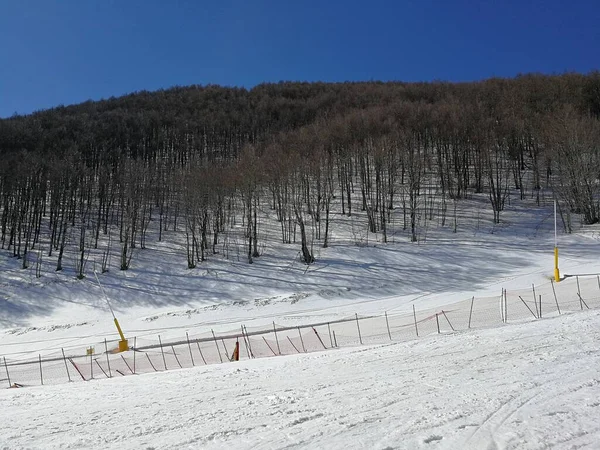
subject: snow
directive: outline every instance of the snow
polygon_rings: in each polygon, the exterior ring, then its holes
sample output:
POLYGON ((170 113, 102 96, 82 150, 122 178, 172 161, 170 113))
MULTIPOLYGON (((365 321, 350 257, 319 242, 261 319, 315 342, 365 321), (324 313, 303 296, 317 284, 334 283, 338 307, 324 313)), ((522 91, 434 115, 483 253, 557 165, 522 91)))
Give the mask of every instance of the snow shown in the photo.
MULTIPOLYGON (((600 437, 599 410, 600 246, 598 227, 578 227, 573 235, 559 234, 561 282, 552 286, 554 233, 552 205, 513 200, 496 226, 491 223, 491 211, 481 198, 460 202, 458 231, 425 220, 419 227, 419 242, 411 243, 398 223, 390 225, 390 243, 359 228, 360 217, 334 216, 337 231, 326 250, 315 246, 317 262, 308 268, 297 260, 298 246, 278 243, 276 229, 263 222, 260 257, 250 266, 243 260, 243 241, 234 233, 225 237, 220 252, 192 271, 185 268, 185 251, 174 233, 165 233, 165 242, 148 241, 148 249, 136 249, 129 272, 115 268, 97 276, 130 343, 143 346, 180 341, 238 332, 243 324, 251 332, 269 327, 302 327, 309 353, 293 354, 292 345, 300 347, 297 331, 280 334, 283 356, 271 357, 260 336, 251 337, 260 358, 250 360, 242 344, 242 361, 220 363, 214 345, 202 343, 209 365, 192 364, 186 353, 178 351, 182 370, 172 355, 150 354, 159 373, 143 365, 143 352, 137 352, 137 375, 105 377, 98 367, 105 366, 104 340, 112 347, 118 338, 107 302, 92 270, 103 249, 90 255, 85 279, 77 280, 71 267, 58 274, 46 255, 41 279, 35 277, 35 263, 25 270, 5 251, 0 252, 0 356, 11 364, 68 355, 79 365, 88 381, 68 382, 64 360, 44 369, 45 383, 39 387, 39 373, 32 369, 24 379, 15 365, 11 382, 24 382, 26 389, 0 389, 0 448, 147 448, 363 448, 386 449, 417 448, 595 448, 600 437), (354 322, 332 325, 341 346, 323 352, 309 325, 356 317, 361 318, 364 345, 359 344, 354 322), (543 319, 532 318, 534 292, 543 297, 543 319), (452 332, 444 316, 438 335, 434 316, 443 310, 458 331, 452 332), (506 288, 508 324, 503 324, 500 294, 506 288), (93 345, 98 362, 89 369, 84 354, 93 345), (413 333, 413 306, 421 328, 418 339, 413 333), (467 325, 472 297, 474 305, 472 330, 467 325), (384 314, 389 318, 393 341, 389 341, 384 314), (561 306, 561 315, 554 304, 554 291, 561 306), (584 308, 577 291, 592 309, 584 308)), ((326 325, 318 329, 327 347, 332 346, 326 325)), ((3 363, 0 359, 0 386, 8 386, 3 363)), ((114 374, 120 355, 109 355, 114 374)), ((232 340, 222 342, 231 350, 232 340)), ((133 352, 125 352, 130 364, 133 352)))
POLYGON ((62 385, 0 391, 0 406, 9 420, 0 421, 0 448, 100 448, 109 449, 202 448, 273 449, 277 448, 472 449, 493 448, 594 448, 600 438, 600 374, 600 313, 595 310, 498 328, 435 336, 409 342, 340 349, 302 355, 265 358, 158 373, 62 385))

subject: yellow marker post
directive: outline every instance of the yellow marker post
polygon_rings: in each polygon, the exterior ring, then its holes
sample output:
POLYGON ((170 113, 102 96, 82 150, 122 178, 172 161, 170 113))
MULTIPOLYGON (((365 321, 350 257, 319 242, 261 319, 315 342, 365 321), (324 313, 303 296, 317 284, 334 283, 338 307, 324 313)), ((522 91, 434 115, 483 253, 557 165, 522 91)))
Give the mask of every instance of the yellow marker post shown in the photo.
POLYGON ((554 272, 554 277, 556 282, 560 282, 560 273, 558 265, 558 247, 555 247, 554 250, 555 267, 554 272))
POLYGON ((121 339, 118 344, 118 348, 119 352, 124 352, 129 350, 128 343, 128 342, 123 333, 116 317, 114 317, 114 322, 121 339))
POLYGON ((558 256, 557 233, 557 204, 555 199, 554 202, 554 226, 555 224, 554 231, 555 236, 554 257, 554 278, 556 282, 560 282, 560 273, 558 263, 558 256))
POLYGON ((104 296, 114 320, 114 322, 120 337, 120 341, 118 343, 118 352, 124 352, 129 350, 128 341, 127 341, 115 315, 107 295, 102 286, 99 280, 95 271, 94 270, 94 274, 99 285, 104 295, 104 296))

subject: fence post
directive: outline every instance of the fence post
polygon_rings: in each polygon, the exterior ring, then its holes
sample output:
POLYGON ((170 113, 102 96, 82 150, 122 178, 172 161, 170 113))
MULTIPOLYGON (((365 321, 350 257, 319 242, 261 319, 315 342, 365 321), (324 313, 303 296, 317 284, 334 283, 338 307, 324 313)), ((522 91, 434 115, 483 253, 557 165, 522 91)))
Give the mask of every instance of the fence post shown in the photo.
POLYGON ((245 335, 244 330, 243 324, 241 327, 241 333, 245 346, 247 353, 248 358, 250 359, 250 354, 248 344, 248 342, 245 335))
POLYGON ((333 332, 334 343, 336 348, 338 348, 337 339, 336 340, 335 329, 333 332))
POLYGON ((278 356, 277 355, 270 345, 269 344, 265 337, 263 335, 262 337, 263 339, 268 348, 270 349, 274 356, 278 356))
POLYGON ((167 371, 166 358, 165 360, 164 352, 160 335, 158 335, 159 343, 163 360, 165 371, 167 371))
POLYGON ((281 352, 280 347, 276 330, 275 322, 273 320, 273 328, 276 341, 278 352, 279 355, 281 355, 281 352))
POLYGON ((438 313, 435 314, 435 315, 437 327, 438 334, 440 334, 440 329, 439 322, 438 313))
POLYGON ((229 360, 228 351, 227 347, 226 346, 223 338, 221 338, 221 341, 225 351, 226 360, 229 360))
POLYGON ((122 354, 120 355, 123 361, 132 374, 134 373, 130 366, 129 365, 127 361, 122 354))
POLYGON ((532 284, 533 295, 534 303, 535 305, 537 318, 540 318, 540 314, 538 309, 537 296, 536 296, 534 284, 532 284))
POLYGON ((509 322, 508 321, 508 317, 507 298, 507 291, 508 290, 504 289, 504 311, 505 323, 509 322))
POLYGON ((449 320, 445 312, 444 311, 443 309, 442 312, 442 313, 446 319, 451 328, 453 332, 456 331, 449 320))
POLYGON ((243 328, 247 341, 247 343, 250 354, 251 357, 254 358, 253 351, 252 351, 250 339, 247 330, 247 328, 244 324, 243 328))
POLYGON ((75 363, 70 357, 69 360, 81 377, 83 381, 87 381, 82 373, 78 367, 75 363))
POLYGON ((109 378, 113 377, 112 376, 110 365, 109 356, 107 345, 107 342, 106 337, 104 341, 105 345, 105 349, 107 360, 107 365, 109 374, 109 378))
POLYGON ((386 324, 389 338, 390 338, 390 342, 392 339, 389 324, 388 316, 387 315, 387 310, 385 313, 386 324))
POLYGON ((157 372, 157 370, 153 363, 152 362, 150 358, 148 353, 145 353, 149 362, 154 371, 157 372))
POLYGON ((561 312, 560 309, 559 304, 555 290, 554 282, 555 281, 551 279, 551 283, 554 296, 557 308, 557 310, 560 316, 561 312))
POLYGON ((186 338, 189 350, 191 360, 193 368, 194 366, 195 368, 194 358, 193 360, 193 355, 190 342, 189 339, 189 335, 187 331, 186 332, 186 338))
POLYGON ((327 324, 328 327, 328 331, 330 339, 330 347, 333 347, 332 334, 330 326, 330 325, 329 321, 327 324))
POLYGON ((9 387, 11 387, 10 377, 6 360, 5 356, 4 359, 4 363, 7 376, 7 380, 8 380, 9 387))
POLYGON ((211 328, 211 333, 212 333, 215 344, 218 351, 219 356, 221 364, 222 362, 223 364, 223 360, 221 354, 216 337, 216 336, 213 330, 211 328))
POLYGON ((414 304, 413 305, 413 312, 415 328, 416 332, 416 336, 418 337, 418 330, 417 323, 416 312, 414 304))
POLYGON ((306 353, 306 348, 305 348, 302 336, 300 329, 300 327, 297 327, 300 339, 302 346, 304 352, 306 353))
POLYGON ((531 313, 534 317, 535 318, 537 319, 538 318, 537 316, 531 309, 523 299, 520 295, 519 297, 523 303, 531 313))
POLYGON ((40 373, 41 385, 45 384, 43 382, 42 364, 41 354, 39 354, 39 361, 40 373))
POLYGON ((136 371, 136 358, 137 348, 136 343, 137 337, 134 337, 134 343, 133 360, 133 372, 135 375, 136 371))
POLYGON ((505 323, 505 319, 504 315, 505 311, 504 304, 504 288, 502 288, 501 294, 501 298, 500 307, 501 317, 502 323, 505 323))
POLYGON ((589 308, 589 307, 586 302, 585 302, 581 296, 581 295, 578 294, 580 301, 581 303, 582 301, 583 305, 585 305, 588 310, 589 308))
POLYGON ((583 304, 581 295, 580 290, 579 278, 580 277, 576 276, 577 286, 578 296, 580 300, 580 305, 582 311, 583 309, 583 304))
POLYGON ((68 368, 68 366, 65 355, 64 350, 65 349, 61 348, 62 353, 65 366, 68 377, 69 382, 71 382, 72 381, 70 375, 68 368))
POLYGON ((474 302, 474 297, 473 295, 471 303, 469 317, 468 326, 469 330, 471 328, 471 324, 472 314, 474 302))
POLYGON ((540 312, 540 317, 541 319, 543 314, 542 311, 542 296, 543 295, 539 294, 539 298, 540 312))
POLYGON ((296 346, 295 346, 293 342, 290 338, 291 337, 287 336, 286 337, 292 346, 296 351, 297 353, 301 353, 300 352, 296 346))
POLYGON ((102 367, 101 366, 97 359, 94 360, 100 369, 106 377, 106 378, 110 378, 109 377, 102 367))
POLYGON ((180 367, 181 369, 182 367, 182 366, 178 358, 174 349, 174 347, 175 346, 171 345, 172 350, 174 355, 177 362, 180 367))
POLYGON ((360 330, 359 321, 357 313, 355 313, 356 320, 358 332, 360 344, 362 345, 363 343, 361 334, 360 330))
POLYGON ((325 350, 327 349, 327 348, 321 338, 317 331, 313 326, 312 328, 319 341, 325 350))
POLYGON ((93 352, 90 352, 90 379, 93 379, 93 352))
POLYGON ((202 352, 200 345, 198 340, 196 340, 197 346, 202 359, 205 365, 207 364, 202 352))

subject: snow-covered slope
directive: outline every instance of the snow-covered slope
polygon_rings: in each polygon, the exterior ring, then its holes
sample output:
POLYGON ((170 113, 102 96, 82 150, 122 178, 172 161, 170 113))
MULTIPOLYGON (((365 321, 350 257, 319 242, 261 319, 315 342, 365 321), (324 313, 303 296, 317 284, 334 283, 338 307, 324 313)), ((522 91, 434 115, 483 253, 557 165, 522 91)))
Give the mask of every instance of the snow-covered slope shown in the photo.
MULTIPOLYGON (((593 310, 525 323, 497 324, 496 328, 427 337, 375 347, 345 347, 320 353, 249 360, 160 373, 67 384, 0 391, 0 409, 10 420, 0 421, 0 448, 201 448, 545 448, 593 448, 598 439, 598 313, 593 310)), ((331 238, 329 249, 315 247, 317 262, 308 267, 298 262, 298 246, 278 244, 276 230, 263 229, 261 256, 250 266, 244 261, 241 241, 231 234, 228 246, 192 271, 185 268, 185 252, 175 236, 136 252, 129 272, 114 268, 98 277, 128 338, 178 340, 185 336, 272 324, 299 325, 330 321, 354 315, 399 314, 435 308, 476 297, 498 296, 503 288, 513 293, 536 286, 548 299, 553 268, 554 227, 550 205, 538 207, 531 201, 513 202, 503 214, 501 225, 492 225, 488 205, 477 199, 463 203, 457 230, 424 221, 418 243, 410 243, 398 224, 387 245, 358 227, 356 218, 336 216, 341 232, 331 238)), ((19 269, 19 261, 0 251, 0 356, 14 363, 62 352, 84 352, 87 345, 117 338, 109 307, 91 268, 99 255, 91 254, 86 278, 78 281, 71 269, 57 274, 49 262, 38 279, 34 267, 19 269)), ((575 274, 581 277, 584 296, 600 297, 598 227, 582 227, 571 235, 559 234, 561 275, 568 276, 563 285, 575 290, 575 274)))
POLYGON ((265 358, 161 373, 61 385, 0 391, 0 409, 5 420, 0 421, 0 448, 143 449, 181 448, 198 449, 269 449, 292 448, 329 449, 482 449, 596 448, 600 439, 600 312, 592 311, 497 328, 423 338, 414 342, 342 349, 304 355, 265 358))
MULTIPOLYGON (((378 314, 387 311, 402 312, 440 306, 469 298, 499 295, 502 288, 516 290, 547 283, 553 274, 554 227, 551 205, 537 207, 532 200, 514 201, 503 213, 501 225, 491 224, 491 210, 483 197, 459 204, 457 233, 450 227, 427 221, 420 227, 421 241, 412 244, 398 222, 387 244, 382 244, 380 235, 368 233, 362 228, 361 218, 336 215, 333 219, 341 233, 331 237, 329 249, 314 246, 318 262, 308 267, 298 261, 298 245, 279 243, 276 226, 270 230, 265 222, 260 240, 262 256, 249 266, 243 256, 243 242, 234 235, 224 237, 220 252, 192 270, 186 268, 185 251, 178 239, 181 235, 165 235, 163 242, 148 241, 148 249, 136 249, 130 271, 120 271, 115 265, 119 258, 114 254, 111 271, 97 275, 126 333, 129 337, 161 334, 165 338, 180 338, 186 330, 191 333, 236 329, 242 323, 251 328, 284 319, 286 324, 303 324, 337 319, 355 314, 378 314)), ((52 263, 46 256, 41 277, 35 278, 35 263, 23 271, 19 261, 2 251, 0 257, 0 354, 12 358, 43 352, 117 338, 110 311, 93 271, 100 254, 90 254, 85 280, 78 280, 71 268, 57 274, 52 263)), ((559 234, 561 275, 600 274, 600 241, 597 227, 587 227, 572 235, 559 234)))

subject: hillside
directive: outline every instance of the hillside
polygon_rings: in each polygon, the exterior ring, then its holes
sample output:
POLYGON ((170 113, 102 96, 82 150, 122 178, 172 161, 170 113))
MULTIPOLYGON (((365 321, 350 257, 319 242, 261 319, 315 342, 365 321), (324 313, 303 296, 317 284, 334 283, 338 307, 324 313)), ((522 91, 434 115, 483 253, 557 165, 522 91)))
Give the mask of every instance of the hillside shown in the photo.
MULTIPOLYGON (((13 418, 0 427, 0 446, 11 448, 160 448, 166 446, 185 448, 488 448, 592 447, 600 435, 595 419, 599 382, 590 367, 597 367, 600 237, 596 172, 598 118, 581 104, 554 105, 541 116, 552 120, 550 129, 514 119, 512 109, 477 132, 468 121, 447 122, 435 96, 379 106, 370 103, 326 117, 276 121, 259 133, 196 126, 194 134, 180 121, 115 133, 126 120, 117 119, 105 138, 65 135, 78 128, 43 125, 30 141, 1 132, 2 249, 0 253, 0 342, 0 384, 23 384, 26 388, 0 390, 0 408, 13 418), (247 351, 239 362, 221 362, 220 348, 231 349, 232 339, 200 348, 202 338, 263 329, 305 327, 318 345, 312 325, 323 334, 327 352, 290 337, 284 356, 267 357, 275 344, 270 335, 254 360, 247 351), (117 339, 111 306, 130 342, 139 347, 164 344, 173 354, 142 352, 104 353, 117 339), (561 283, 552 285, 556 201, 561 283), (330 322, 360 316, 363 336, 336 324, 326 337, 330 322), (133 376, 108 363, 144 356, 133 376), (59 147, 49 146, 51 130, 58 133, 59 147), (199 345, 197 354, 185 345, 186 337, 199 345), (7 135, 21 146, 7 148, 7 135), (72 427, 86 432, 65 434, 72 427), (498 301, 505 288, 507 302, 498 301)), ((167 93, 147 93, 0 122, 0 131, 22 124, 26 128, 45 117, 100 117, 115 104, 189 91, 177 89, 167 93)), ((468 86, 395 86, 401 90, 448 96, 454 90, 524 82, 536 77, 468 86)), ((455 104, 463 119, 474 110, 455 104)), ((311 92, 325 86, 301 85, 311 92)))
POLYGON ((0 121, 0 241, 5 255, 17 258, 23 270, 35 267, 35 277, 48 270, 73 270, 78 278, 90 277, 89 257, 101 251, 96 271, 129 270, 138 248, 179 246, 184 241, 181 263, 193 270, 220 252, 229 258, 229 240, 233 234, 240 245, 236 252, 251 265, 271 239, 298 246, 302 263, 313 264, 317 248, 327 248, 333 235, 345 232, 345 222, 352 221, 353 233, 377 233, 384 243, 403 233, 414 243, 421 239, 426 220, 454 230, 463 219, 463 201, 487 199, 487 208, 476 208, 500 225, 504 209, 513 199, 535 199, 536 208, 557 198, 562 228, 569 233, 581 223, 591 225, 600 219, 598 176, 600 135, 598 73, 555 76, 527 75, 511 79, 492 79, 475 83, 285 83, 260 85, 251 90, 205 86, 191 86, 58 108, 0 121), (117 248, 118 258, 109 258, 117 248))

